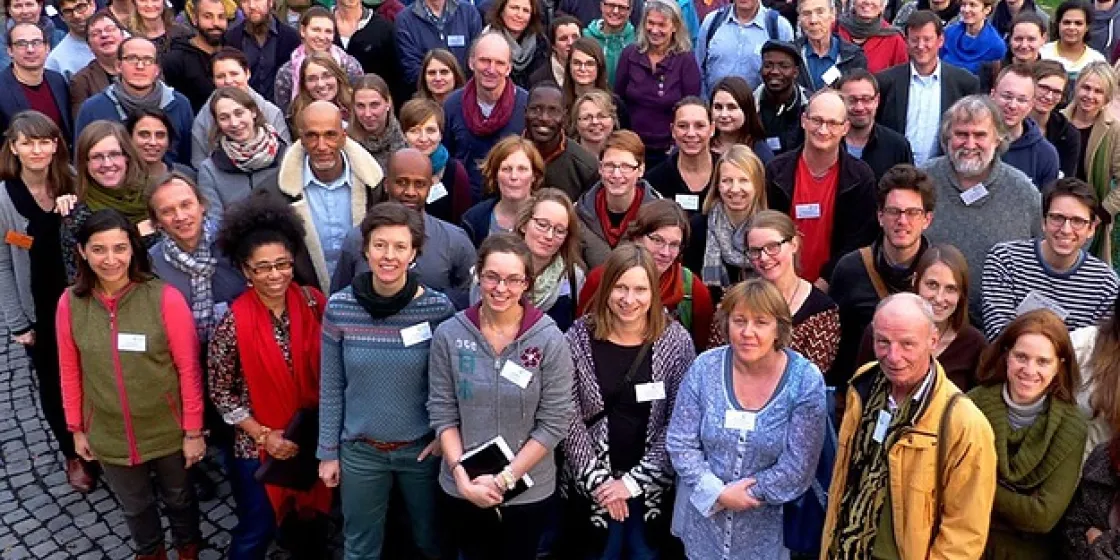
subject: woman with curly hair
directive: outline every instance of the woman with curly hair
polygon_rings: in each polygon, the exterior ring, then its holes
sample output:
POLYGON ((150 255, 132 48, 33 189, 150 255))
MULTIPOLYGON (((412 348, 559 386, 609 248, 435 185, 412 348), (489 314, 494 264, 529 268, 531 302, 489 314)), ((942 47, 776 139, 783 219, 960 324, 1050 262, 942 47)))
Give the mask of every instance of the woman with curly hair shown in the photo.
MULTIPOLYGON (((289 519, 299 527, 298 538, 291 541, 297 557, 313 557, 326 547, 325 518, 331 503, 331 492, 318 480, 305 490, 260 482, 253 476, 265 461, 297 463, 290 468, 299 469, 309 454, 313 463, 316 441, 291 441, 288 434, 297 424, 318 423, 321 320, 326 300, 317 289, 294 284, 294 264, 303 242, 304 228, 290 206, 256 195, 228 208, 217 236, 217 247, 242 270, 251 287, 235 300, 214 331, 208 347, 209 396, 226 423, 235 427, 235 444, 228 468, 239 517, 229 551, 231 559, 261 559, 268 549, 277 525, 289 519)), ((299 429, 303 432, 317 433, 316 429, 299 429)))

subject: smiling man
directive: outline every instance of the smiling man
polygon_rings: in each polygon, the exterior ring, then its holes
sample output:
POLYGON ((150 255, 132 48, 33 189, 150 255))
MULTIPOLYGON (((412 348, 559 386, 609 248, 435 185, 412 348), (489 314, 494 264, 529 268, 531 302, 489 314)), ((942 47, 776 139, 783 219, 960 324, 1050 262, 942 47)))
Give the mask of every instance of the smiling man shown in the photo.
POLYGON ((0 90, 6 93, 0 100, 0 130, 7 130, 9 121, 19 112, 30 109, 44 114, 58 125, 64 137, 68 137, 73 127, 68 109, 70 105, 69 94, 65 78, 60 73, 45 69, 45 62, 49 48, 42 28, 35 24, 19 23, 10 29, 7 35, 7 52, 11 57, 12 65, 0 71, 0 90))
POLYGON ((1045 137, 1042 130, 1030 116, 1035 104, 1036 84, 1031 66, 1015 64, 1004 68, 998 75, 990 96, 999 108, 1008 133, 1009 147, 1002 156, 1002 160, 1023 172, 1042 190, 1059 176, 1059 157, 1056 149, 1045 137))
POLYGON ((530 92, 525 116, 526 126, 524 136, 534 144, 546 163, 544 184, 562 190, 574 201, 598 180, 598 161, 576 142, 569 142, 563 129, 568 120, 561 91, 555 83, 545 82, 534 87, 530 92))
POLYGON ((791 43, 776 41, 768 41, 762 48, 761 76, 763 83, 755 89, 754 94, 760 120, 767 135, 766 142, 775 155, 795 149, 803 143, 805 136, 800 124, 801 117, 809 98, 809 92, 798 84, 801 60, 798 50, 791 43))
POLYGON ((836 84, 845 101, 851 126, 844 140, 844 147, 849 154, 862 160, 870 166, 877 180, 881 179, 893 166, 904 163, 913 163, 913 156, 909 142, 904 136, 875 122, 880 99, 878 82, 874 75, 864 69, 854 69, 839 80, 836 84))
POLYGON ((118 57, 118 48, 124 37, 124 32, 116 22, 113 15, 107 10, 101 10, 94 13, 87 22, 86 26, 88 43, 94 56, 90 62, 71 77, 70 84, 70 98, 71 105, 69 109, 72 118, 76 118, 82 104, 88 99, 106 89, 120 72, 120 61, 118 57))
POLYGON ((1069 330, 1097 324, 1100 320, 1110 315, 1120 284, 1112 268, 1085 250, 1086 243, 1092 239, 1099 224, 1100 204, 1093 188, 1079 178, 1063 178, 1044 189, 1042 200, 1042 238, 1002 242, 992 247, 984 264, 982 281, 984 332, 991 341, 1017 316, 1034 309, 1049 309, 1064 321, 1069 330))
POLYGON ((172 41, 168 51, 161 56, 161 64, 164 78, 169 86, 184 94, 190 102, 193 111, 197 114, 215 89, 210 70, 210 59, 222 45, 228 25, 224 3, 220 0, 196 0, 192 24, 195 30, 194 36, 177 38, 172 41))
POLYGON ((65 37, 51 50, 46 62, 47 69, 60 73, 69 82, 74 75, 94 59, 94 54, 91 49, 87 37, 88 22, 97 8, 92 0, 59 0, 57 6, 62 18, 66 23, 69 30, 65 37))

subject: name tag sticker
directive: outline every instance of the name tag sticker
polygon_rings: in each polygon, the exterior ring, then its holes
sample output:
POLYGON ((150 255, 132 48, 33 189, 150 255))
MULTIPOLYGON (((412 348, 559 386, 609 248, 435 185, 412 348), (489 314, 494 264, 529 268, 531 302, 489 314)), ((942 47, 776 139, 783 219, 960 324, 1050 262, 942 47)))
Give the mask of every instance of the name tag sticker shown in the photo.
POLYGON ((732 410, 726 410, 724 425, 725 429, 752 431, 755 429, 757 413, 748 411, 732 410))
POLYGON ((137 226, 138 232, 142 237, 146 237, 155 233, 156 233, 155 228, 150 219, 146 219, 136 224, 137 226))
POLYGON ((886 434, 892 420, 892 414, 885 410, 879 410, 873 434, 873 438, 875 442, 882 444, 885 440, 886 434))
POLYGON ((971 205, 989 195, 989 193, 983 184, 978 184, 960 194, 961 199, 967 206, 971 206, 971 205))
POLYGON ((34 238, 24 233, 13 230, 8 230, 4 239, 6 244, 26 250, 30 250, 32 246, 34 238))
POLYGON ((675 196, 675 200, 682 209, 692 211, 697 211, 700 207, 699 195, 689 194, 679 194, 675 196))
POLYGON ((1048 297, 1036 291, 1031 290, 1019 305, 1016 312, 1018 316, 1039 309, 1043 309, 1051 311, 1063 321, 1067 319, 1069 312, 1062 307, 1059 303, 1048 297))
POLYGON ((465 35, 449 35, 447 39, 449 47, 462 47, 466 46, 465 35))
POLYGON ((141 334, 118 333, 117 344, 118 351, 141 352, 146 352, 146 336, 141 334))
POLYGON ((501 377, 505 378, 522 389, 526 388, 531 380, 533 373, 525 369, 515 363, 511 360, 507 360, 502 368, 500 372, 501 377))
POLYGON ((46 15, 53 18, 59 15, 58 10, 53 6, 48 4, 44 8, 46 15))
POLYGON ((640 403, 648 402, 658 400, 662 400, 666 398, 665 390, 663 382, 651 382, 636 385, 636 400, 640 403))
POLYGON ((781 141, 779 137, 771 137, 766 139, 766 142, 769 148, 776 151, 781 149, 781 141))
POLYGON ((810 204, 799 204, 795 206, 795 219, 816 219, 821 217, 821 211, 819 203, 812 203, 810 204))
POLYGON ((405 347, 409 347, 431 339, 432 333, 429 323, 425 321, 401 330, 400 332, 402 340, 405 347))
POLYGON ((426 204, 430 204, 443 198, 449 194, 445 185, 441 182, 435 182, 430 189, 426 200, 426 204))
POLYGON ((833 84, 835 81, 841 77, 841 73, 835 65, 834 65, 822 74, 822 78, 823 82, 829 85, 833 84))

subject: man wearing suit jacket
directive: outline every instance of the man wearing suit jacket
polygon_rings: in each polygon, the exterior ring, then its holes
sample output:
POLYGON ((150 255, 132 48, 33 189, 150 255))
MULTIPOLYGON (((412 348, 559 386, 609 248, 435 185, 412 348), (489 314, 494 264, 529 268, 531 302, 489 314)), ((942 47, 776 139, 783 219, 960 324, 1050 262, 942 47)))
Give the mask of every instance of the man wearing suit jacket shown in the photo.
POLYGON ((920 165, 930 158, 939 154, 938 132, 942 114, 959 99, 978 92, 979 86, 977 78, 963 69, 941 62, 937 54, 944 42, 943 25, 937 15, 927 10, 918 10, 910 16, 906 24, 909 64, 898 65, 877 74, 880 87, 879 123, 905 136, 910 142, 915 164, 920 165))
POLYGON ((41 112, 57 124, 65 137, 70 139, 72 130, 69 96, 66 80, 60 73, 44 69, 49 49, 43 30, 35 24, 21 23, 15 25, 8 34, 7 51, 12 61, 12 65, 0 72, 0 130, 6 130, 12 117, 19 112, 31 109, 41 112))

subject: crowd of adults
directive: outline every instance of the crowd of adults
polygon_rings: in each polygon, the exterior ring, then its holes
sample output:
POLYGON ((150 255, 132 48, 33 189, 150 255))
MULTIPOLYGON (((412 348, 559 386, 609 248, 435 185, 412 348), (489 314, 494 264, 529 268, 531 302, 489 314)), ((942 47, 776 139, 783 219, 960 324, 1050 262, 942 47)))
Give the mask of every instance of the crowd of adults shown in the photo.
POLYGON ((196 558, 209 544, 199 529, 199 503, 212 498, 215 482, 196 464, 217 457, 232 488, 238 520, 226 556, 263 560, 274 546, 298 558, 323 559, 339 526, 345 558, 520 559, 1120 558, 1120 295, 1120 193, 1120 88, 1120 2, 1067 0, 1051 16, 1029 0, 795 1, 709 0, 360 0, 291 1, 13 0, 6 3, 0 71, 0 310, 11 338, 27 348, 69 485, 83 493, 105 483, 120 503, 138 559, 196 558))

